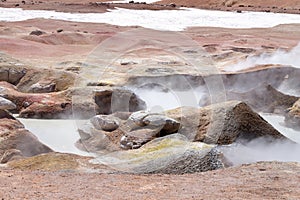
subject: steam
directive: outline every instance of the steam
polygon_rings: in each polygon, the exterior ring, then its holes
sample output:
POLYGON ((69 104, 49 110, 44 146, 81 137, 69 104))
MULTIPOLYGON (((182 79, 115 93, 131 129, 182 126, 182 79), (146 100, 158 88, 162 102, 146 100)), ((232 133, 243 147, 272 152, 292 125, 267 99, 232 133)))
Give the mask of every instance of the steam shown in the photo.
POLYGON ((292 141, 284 141, 280 140, 270 143, 270 140, 267 138, 260 138, 252 140, 248 142, 235 143, 231 145, 221 147, 222 152, 228 161, 235 165, 258 162, 259 161, 271 161, 294 162, 300 162, 300 136, 299 131, 290 128, 284 127, 284 117, 279 115, 271 114, 266 114, 260 113, 260 115, 282 134, 292 141))
POLYGON ((135 93, 142 99, 146 102, 147 106, 147 109, 153 112, 160 112, 184 106, 197 107, 199 107, 199 101, 204 98, 206 97, 205 87, 198 87, 198 88, 187 90, 163 90, 156 88, 149 89, 139 88, 131 88, 131 90, 135 93))
POLYGON ((270 161, 293 162, 300 162, 300 144, 294 143, 287 141, 277 141, 272 143, 268 142, 266 138, 259 138, 251 141, 245 144, 237 143, 225 147, 221 147, 223 153, 227 160, 234 165, 239 165, 248 163, 252 163, 260 161, 270 161))
POLYGON ((254 56, 248 57, 245 61, 239 62, 239 63, 225 68, 225 71, 238 71, 253 67, 257 65, 273 64, 288 65, 298 68, 300 68, 300 57, 299 59, 300 51, 300 42, 299 44, 289 51, 284 51, 286 50, 279 49, 275 52, 271 54, 268 53, 264 53, 258 56, 254 56))

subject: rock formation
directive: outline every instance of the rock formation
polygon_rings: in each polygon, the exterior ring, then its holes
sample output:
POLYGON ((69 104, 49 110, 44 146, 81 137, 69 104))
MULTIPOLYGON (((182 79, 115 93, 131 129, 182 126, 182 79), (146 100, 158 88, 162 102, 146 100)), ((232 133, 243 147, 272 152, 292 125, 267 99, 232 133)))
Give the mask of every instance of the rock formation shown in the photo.
POLYGON ((7 112, 3 110, 0 110, 1 113, 0 118, 0 162, 5 163, 11 160, 25 157, 29 157, 44 153, 53 152, 50 148, 40 142, 39 141, 36 136, 35 136, 27 130, 26 130, 22 124, 7 112), (6 113, 5 115, 2 113, 6 113))
POLYGON ((95 163, 100 162, 120 171, 132 173, 157 173, 178 174, 200 172, 222 168, 223 168, 222 155, 216 150, 214 146, 198 142, 189 142, 187 138, 180 134, 173 134, 165 137, 155 139, 138 149, 118 152, 116 152, 99 157, 94 160, 95 163))
POLYGON ((275 129, 258 114, 253 111, 247 104, 237 101, 230 101, 218 104, 213 104, 209 106, 197 109, 193 108, 184 107, 168 111, 167 112, 168 116, 177 120, 181 123, 181 128, 178 132, 188 137, 192 141, 198 141, 210 144, 230 144, 239 139, 251 140, 252 139, 265 136, 275 139, 287 139, 275 129))

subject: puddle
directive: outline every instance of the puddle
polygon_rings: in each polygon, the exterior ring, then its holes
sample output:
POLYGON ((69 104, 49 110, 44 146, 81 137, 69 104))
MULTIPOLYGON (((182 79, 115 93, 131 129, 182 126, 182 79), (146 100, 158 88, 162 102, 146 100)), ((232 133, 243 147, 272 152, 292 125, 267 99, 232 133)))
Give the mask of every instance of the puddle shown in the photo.
MULTIPOLYGON (((75 143, 80 137, 77 131, 76 123, 78 123, 78 120, 50 120, 32 119, 28 119, 18 118, 24 125, 26 129, 27 129, 35 135, 37 136, 40 141, 48 146, 55 151, 60 152, 67 153, 71 153, 84 156, 91 156, 93 155, 87 152, 81 151, 75 147, 75 143)), ((85 123, 85 119, 80 122, 85 123)))

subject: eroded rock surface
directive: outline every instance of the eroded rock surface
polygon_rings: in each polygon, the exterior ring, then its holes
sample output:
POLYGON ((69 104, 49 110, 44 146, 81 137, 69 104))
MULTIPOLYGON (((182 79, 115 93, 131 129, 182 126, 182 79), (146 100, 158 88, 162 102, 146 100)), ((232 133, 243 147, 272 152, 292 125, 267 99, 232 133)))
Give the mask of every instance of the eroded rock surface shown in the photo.
POLYGON ((65 118, 69 117, 72 113, 71 98, 67 92, 60 92, 41 94, 27 93, 23 93, 19 91, 16 87, 6 82, 0 82, 0 87, 5 88, 1 93, 2 96, 11 101, 16 105, 16 110, 20 113, 20 117, 29 118, 42 118, 46 119, 61 118, 65 118))
POLYGON ((117 129, 118 128, 120 124, 120 120, 119 118, 107 115, 96 115, 90 120, 94 127, 99 130, 109 131, 113 131, 117 129))
POLYGON ((13 159, 25 157, 29 157, 44 153, 52 152, 52 150, 47 146, 41 143, 32 133, 25 129, 23 125, 19 121, 15 119, 7 113, 6 116, 1 115, 0 122, 0 162, 5 163, 13 159))
POLYGON ((222 168, 223 168, 222 157, 220 153, 213 146, 198 142, 189 142, 186 137, 180 134, 175 134, 155 139, 138 149, 112 153, 95 159, 94 161, 104 163, 111 167, 121 171, 133 173, 157 173, 178 174, 200 172, 222 168))
POLYGON ((128 119, 124 124, 122 128, 123 128, 125 133, 123 137, 121 138, 120 142, 122 149, 135 149, 140 147, 150 141, 158 137, 160 137, 174 133, 178 131, 180 127, 180 123, 177 121, 160 113, 153 113, 145 111, 139 111, 131 114, 128 119))
POLYGON ((113 88, 109 89, 110 88, 106 89, 102 89, 96 90, 94 92, 94 96, 95 102, 97 105, 96 112, 100 114, 109 114, 120 111, 131 112, 142 110, 146 108, 146 106, 145 102, 132 92, 128 90, 122 89, 113 88))
POLYGON ((239 139, 244 139, 249 140, 264 136, 276 139, 287 139, 275 129, 258 114, 253 111, 247 104, 237 101, 230 101, 218 104, 213 104, 209 106, 197 109, 193 108, 184 107, 168 111, 167 115, 181 122, 182 127, 178 132, 188 137, 192 141, 199 141, 211 144, 230 144, 239 139))

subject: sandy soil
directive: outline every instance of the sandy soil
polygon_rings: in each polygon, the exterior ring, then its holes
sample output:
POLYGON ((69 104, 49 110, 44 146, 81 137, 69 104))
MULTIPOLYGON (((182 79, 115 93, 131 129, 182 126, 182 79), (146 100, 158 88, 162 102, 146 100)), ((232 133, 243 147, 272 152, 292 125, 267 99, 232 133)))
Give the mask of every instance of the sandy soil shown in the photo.
POLYGON ((231 11, 255 11, 270 12, 289 13, 300 14, 300 0, 287 0, 283 1, 273 0, 205 0, 201 1, 197 0, 162 0, 157 3, 166 4, 175 3, 176 5, 181 6, 192 7, 204 9, 220 10, 231 11))
MULTIPOLYGON (((140 175, 118 174, 88 173, 65 170, 53 172, 44 172, 31 169, 21 170, 0 168, 0 198, 5 199, 300 199, 300 165, 293 163, 273 163, 261 163, 196 174, 178 175, 140 175)), ((54 65, 58 68, 57 63, 67 61, 75 62, 82 60, 103 40, 120 32, 139 27, 121 27, 104 24, 81 23, 51 20, 36 19, 20 22, 0 23, 0 50, 34 66, 47 67, 54 65), (40 30, 46 33, 40 36, 29 35, 33 30, 40 30)), ((233 47, 254 49, 257 54, 264 51, 274 51, 278 48, 290 49, 300 41, 300 25, 285 25, 268 29, 234 29, 212 28, 191 28, 185 31, 187 35, 194 39, 208 52, 213 56, 220 58, 223 62, 248 55, 248 53, 238 52, 248 49, 234 49, 233 47)), ((251 0, 221 1, 212 0, 202 1, 192 0, 188 1, 176 0, 163 0, 164 4, 174 3, 180 5, 202 8, 226 10, 250 10, 295 13, 300 13, 300 1, 251 0)), ((92 2, 101 2, 97 0, 64 0, 58 1, 54 0, 33 2, 25 0, 25 4, 18 0, 6 1, 0 1, 0 7, 21 7, 27 9, 43 9, 73 12, 103 12, 115 6, 88 4, 92 2)), ((127 8, 148 9, 162 9, 161 5, 126 4, 127 8)), ((164 9, 172 9, 171 5, 164 9)))
POLYGON ((196 0, 164 0, 156 2, 152 4, 142 4, 138 3, 132 4, 117 4, 107 4, 108 0, 81 0, 83 1, 75 0, 76 1, 68 0, 62 0, 58 1, 54 0, 43 0, 39 1, 23 0, 25 1, 17 0, 2 0, 0 3, 0 7, 17 7, 27 9, 40 9, 61 11, 68 12, 105 12, 109 9, 113 9, 117 7, 132 9, 149 9, 153 10, 172 9, 176 9, 173 7, 174 3, 177 7, 183 6, 188 7, 192 7, 204 9, 220 10, 233 11, 255 11, 270 12, 291 13, 300 14, 300 0, 286 0, 284 1, 272 0, 207 0, 202 1, 196 0), (102 5, 101 2, 106 2, 102 5))
POLYGON ((126 3, 107 3, 107 0, 85 0, 81 1, 75 0, 76 1, 67 0, 57 1, 53 0, 47 1, 44 0, 40 1, 31 1, 27 0, 23 1, 17 0, 13 0, 9 1, 0 1, 0 7, 15 8, 20 8, 32 10, 53 10, 63 12, 69 12, 73 13, 77 12, 82 13, 101 13, 106 12, 110 9, 115 9, 116 7, 120 8, 135 9, 161 10, 178 9, 170 5, 154 4, 130 3, 132 4, 126 3))
MULTIPOLYGON (((53 20, 35 19, 18 22, 0 22, 0 51, 19 59, 23 62, 38 66, 50 67, 63 62, 69 62, 84 61, 91 52, 104 40, 120 32, 137 29, 141 27, 123 27, 105 24, 84 23, 53 20), (43 34, 38 36, 31 35, 31 31, 41 30, 43 34), (43 65, 40 64, 42 59, 43 65)), ((300 25, 282 25, 272 28, 242 29, 210 28, 208 27, 190 28, 182 32, 186 35, 199 43, 199 46, 209 53, 218 63, 223 64, 234 61, 239 58, 243 58, 252 54, 259 54, 263 52, 272 52, 279 48, 286 49, 290 49, 298 44, 300 40, 300 25), (289 35, 288 39, 285 35, 289 35)), ((145 54, 145 52, 140 51, 136 53, 141 53, 145 54)), ((153 51, 148 55, 153 56, 153 51)), ((158 56, 162 52, 156 52, 158 56)), ((174 36, 174 42, 176 39, 176 35, 174 36)))
POLYGON ((274 162, 272 163, 261 163, 231 168, 203 173, 180 175, 141 175, 81 173, 69 171, 46 172, 36 171, 24 171, 1 169, 0 174, 1 179, 0 186, 0 198, 5 199, 199 199, 300 199, 300 193, 299 185, 300 177, 300 165, 295 163, 282 163, 274 162))

